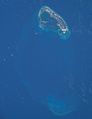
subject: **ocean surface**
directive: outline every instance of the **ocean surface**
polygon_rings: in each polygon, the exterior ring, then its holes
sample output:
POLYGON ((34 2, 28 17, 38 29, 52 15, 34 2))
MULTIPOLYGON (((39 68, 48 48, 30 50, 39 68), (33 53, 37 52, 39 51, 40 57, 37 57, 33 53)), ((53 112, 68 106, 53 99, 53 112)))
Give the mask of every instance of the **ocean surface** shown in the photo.
MULTIPOLYGON (((92 1, 82 0, 0 0, 0 119, 92 119, 92 1), (62 38, 58 33, 57 22, 53 20, 45 14, 41 17, 48 21, 39 21, 39 15, 39 11, 45 6, 47 6, 63 19, 67 24, 70 33, 68 38, 66 33, 62 38), (44 30, 40 27, 39 22, 43 23, 44 30)), ((62 26, 60 30, 62 34, 62 26)))

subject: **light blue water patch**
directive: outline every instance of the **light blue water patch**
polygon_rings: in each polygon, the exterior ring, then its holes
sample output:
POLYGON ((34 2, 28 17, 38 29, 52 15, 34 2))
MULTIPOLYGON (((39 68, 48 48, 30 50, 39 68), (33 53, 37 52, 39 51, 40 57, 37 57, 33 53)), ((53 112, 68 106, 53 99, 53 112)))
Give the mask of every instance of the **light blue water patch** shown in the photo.
POLYGON ((60 30, 58 30, 58 35, 61 37, 59 38, 65 40, 69 39, 70 35, 71 35, 71 31, 69 30, 65 32, 63 32, 60 30))
POLYGON ((68 114, 76 110, 77 110, 78 106, 78 102, 79 103, 77 99, 78 99, 76 95, 75 97, 73 96, 69 96, 61 98, 63 99, 58 99, 54 97, 50 96, 48 97, 47 98, 47 104, 50 111, 54 114, 58 116, 63 116, 68 114))

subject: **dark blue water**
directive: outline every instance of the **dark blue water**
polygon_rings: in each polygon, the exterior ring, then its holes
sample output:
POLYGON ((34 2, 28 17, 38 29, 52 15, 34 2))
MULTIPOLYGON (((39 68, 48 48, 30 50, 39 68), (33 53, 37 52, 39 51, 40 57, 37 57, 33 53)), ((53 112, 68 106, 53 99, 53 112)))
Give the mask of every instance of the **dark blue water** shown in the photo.
POLYGON ((12 0, 5 0, 0 2, 0 119, 31 119, 29 118, 35 119, 39 118, 40 119, 85 119, 91 119, 92 117, 92 72, 92 47, 91 49, 92 43, 92 10, 91 6, 92 2, 84 0, 85 1, 79 0, 72 1, 60 0, 56 1, 56 0, 51 1, 47 0, 17 0, 10 1, 12 0), (64 18, 68 25, 71 32, 70 38, 66 40, 60 39, 57 33, 51 32, 45 32, 39 28, 38 19, 38 13, 40 9, 44 5, 48 6, 64 18))

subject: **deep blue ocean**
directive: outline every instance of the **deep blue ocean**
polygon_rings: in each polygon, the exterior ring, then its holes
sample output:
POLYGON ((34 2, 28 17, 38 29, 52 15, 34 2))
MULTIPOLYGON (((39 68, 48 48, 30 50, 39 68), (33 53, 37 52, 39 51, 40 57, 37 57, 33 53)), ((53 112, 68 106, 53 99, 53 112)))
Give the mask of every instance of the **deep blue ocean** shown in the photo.
POLYGON ((28 0, 0 0, 0 119, 92 119, 92 1, 90 0, 28 0), (66 40, 59 36, 54 30, 57 26, 56 22, 55 22, 46 16, 44 17, 49 21, 41 23, 49 23, 47 27, 48 31, 44 30, 39 27, 39 21, 38 17, 39 11, 44 5, 52 9, 55 13, 59 15, 64 19, 68 26, 70 33, 69 38, 65 35, 66 40), (54 29, 51 32, 49 28, 54 29))

